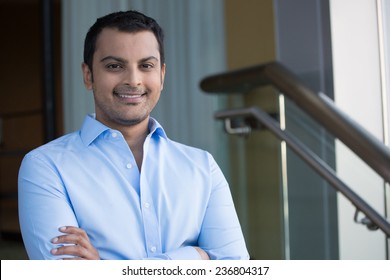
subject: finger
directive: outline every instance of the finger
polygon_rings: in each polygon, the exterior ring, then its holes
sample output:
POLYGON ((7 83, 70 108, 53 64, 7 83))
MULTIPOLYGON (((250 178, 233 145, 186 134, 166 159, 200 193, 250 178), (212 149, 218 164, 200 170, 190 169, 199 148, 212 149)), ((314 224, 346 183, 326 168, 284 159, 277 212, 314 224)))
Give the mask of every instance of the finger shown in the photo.
POLYGON ((60 227, 59 230, 61 232, 71 234, 79 234, 87 238, 88 238, 88 236, 86 232, 82 229, 77 227, 71 226, 62 226, 64 227, 60 227))
POLYGON ((80 258, 88 257, 88 251, 84 248, 80 246, 76 245, 72 245, 68 246, 62 246, 58 248, 53 249, 51 252, 53 255, 69 255, 74 256, 80 258))
POLYGON ((100 258, 98 253, 96 249, 92 247, 92 249, 87 249, 83 247, 75 245, 73 246, 64 246, 51 250, 52 255, 66 255, 75 256, 74 258, 70 258, 68 257, 63 259, 73 259, 94 260, 99 260, 100 258))
POLYGON ((57 238, 58 239, 53 241, 58 242, 54 244, 65 244, 67 245, 56 248, 57 250, 55 254, 68 254, 83 257, 89 259, 94 259, 99 258, 99 256, 97 250, 93 247, 91 243, 83 238, 80 238, 80 236, 74 235, 64 235, 66 236, 61 236, 57 238))
POLYGON ((73 234, 69 235, 60 236, 53 240, 55 244, 59 243, 66 244, 70 244, 56 248, 51 251, 53 255, 71 255, 87 259, 100 259, 98 251, 93 247, 91 243, 83 238, 80 239, 79 236, 73 234))
MULTIPOLYGON (((58 236, 52 239, 51 242, 54 244, 58 244, 62 243, 67 244, 74 244, 89 248, 91 246, 90 241, 87 235, 86 234, 82 234, 80 231, 76 231, 79 233, 69 233, 65 235, 58 236)), ((83 233, 85 233, 84 230, 83 233)))
POLYGON ((51 242, 54 244, 72 244, 79 245, 83 244, 88 241, 83 242, 85 240, 82 236, 74 234, 70 234, 66 235, 58 236, 54 238, 53 238, 51 242))
POLYGON ((75 243, 78 244, 85 246, 87 246, 90 244, 90 240, 88 235, 85 230, 82 229, 77 227, 69 226, 65 226, 67 227, 61 227, 59 230, 62 232, 66 233, 70 236, 69 240, 71 240, 74 238, 76 238, 75 243))

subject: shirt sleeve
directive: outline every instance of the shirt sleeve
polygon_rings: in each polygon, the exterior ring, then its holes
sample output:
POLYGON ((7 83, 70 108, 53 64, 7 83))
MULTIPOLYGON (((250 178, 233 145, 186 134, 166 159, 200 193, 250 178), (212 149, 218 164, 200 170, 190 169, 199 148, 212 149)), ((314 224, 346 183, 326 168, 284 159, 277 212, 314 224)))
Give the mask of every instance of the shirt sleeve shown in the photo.
POLYGON ((206 251, 211 259, 249 259, 249 255, 245 243, 238 217, 234 205, 228 184, 222 172, 213 158, 209 155, 211 178, 211 192, 208 205, 206 210, 198 242, 200 248, 206 251))
POLYGON ((53 167, 49 164, 41 159, 28 154, 23 160, 19 172, 18 185, 19 217, 20 227, 26 250, 30 259, 55 259, 59 257, 51 254, 50 251, 57 246, 63 246, 60 244, 52 244, 51 240, 55 237, 62 234, 58 229, 62 226, 66 225, 71 226, 78 226, 76 218, 59 175, 53 167))
POLYGON ((168 252, 164 254, 154 256, 154 257, 148 258, 146 259, 150 259, 171 260, 201 260, 200 254, 198 252, 194 247, 190 246, 187 246, 168 252))

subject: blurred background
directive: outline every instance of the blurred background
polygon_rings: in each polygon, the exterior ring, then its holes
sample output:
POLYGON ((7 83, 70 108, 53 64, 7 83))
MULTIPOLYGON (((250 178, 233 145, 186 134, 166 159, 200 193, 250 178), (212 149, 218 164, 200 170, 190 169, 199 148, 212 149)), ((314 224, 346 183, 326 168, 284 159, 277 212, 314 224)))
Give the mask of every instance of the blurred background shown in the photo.
POLYGON ((255 105, 279 119, 282 112, 285 116, 286 130, 292 132, 326 162, 352 188, 386 218, 390 215, 390 188, 381 178, 347 148, 275 89, 267 86, 243 94, 229 95, 208 95, 198 87, 201 80, 210 75, 274 61, 280 62, 297 75, 307 86, 332 98, 336 105, 386 145, 389 138, 389 91, 390 1, 384 0, 146 0, 0 0, 1 41, 0 110, 0 259, 27 259, 19 229, 17 205, 17 176, 20 163, 25 153, 32 149, 66 133, 79 129, 85 115, 94 111, 92 94, 85 90, 82 80, 81 67, 84 37, 88 29, 97 18, 113 11, 135 9, 153 17, 164 27, 167 70, 164 92, 153 114, 164 127, 171 139, 210 151, 217 160, 229 182, 248 248, 252 259, 389 259, 390 250, 389 239, 381 230, 371 231, 353 221, 355 208, 265 128, 242 138, 226 134, 220 121, 215 120, 213 116, 217 110, 255 105))

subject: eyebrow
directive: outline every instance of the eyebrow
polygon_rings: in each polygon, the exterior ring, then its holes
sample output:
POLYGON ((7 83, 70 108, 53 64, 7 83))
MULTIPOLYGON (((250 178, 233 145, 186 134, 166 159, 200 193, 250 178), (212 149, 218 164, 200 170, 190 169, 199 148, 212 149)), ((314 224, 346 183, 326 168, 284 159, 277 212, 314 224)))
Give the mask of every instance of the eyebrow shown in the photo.
POLYGON ((102 62, 109 60, 113 60, 126 64, 128 63, 128 61, 119 57, 113 56, 107 56, 105 57, 99 61, 102 62))
POLYGON ((158 61, 160 60, 156 57, 154 56, 151 56, 147 57, 143 59, 140 60, 140 62, 145 62, 150 60, 154 60, 158 61))
MULTIPOLYGON (((121 63, 126 64, 128 63, 128 60, 124 59, 120 57, 113 56, 109 55, 111 56, 107 56, 100 60, 100 62, 103 62, 109 60, 114 60, 121 63)), ((158 58, 154 56, 148 56, 150 57, 143 58, 139 61, 140 63, 145 62, 150 60, 154 60, 158 61, 158 58)))

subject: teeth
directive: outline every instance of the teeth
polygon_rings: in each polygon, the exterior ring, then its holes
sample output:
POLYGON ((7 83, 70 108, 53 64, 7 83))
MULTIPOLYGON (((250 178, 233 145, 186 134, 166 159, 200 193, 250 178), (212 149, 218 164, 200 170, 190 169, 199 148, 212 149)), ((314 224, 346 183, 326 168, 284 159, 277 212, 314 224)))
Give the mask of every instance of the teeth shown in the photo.
POLYGON ((141 95, 119 95, 119 97, 124 98, 137 98, 143 96, 141 95))

